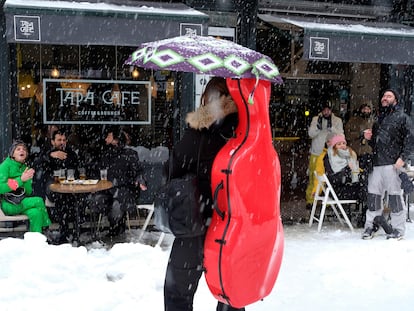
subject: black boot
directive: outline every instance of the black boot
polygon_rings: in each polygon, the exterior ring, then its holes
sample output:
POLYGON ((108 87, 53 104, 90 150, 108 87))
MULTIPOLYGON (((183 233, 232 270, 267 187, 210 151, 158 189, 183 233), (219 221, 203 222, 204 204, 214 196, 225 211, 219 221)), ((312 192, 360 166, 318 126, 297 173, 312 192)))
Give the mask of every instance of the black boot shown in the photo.
POLYGON ((122 218, 118 223, 114 223, 110 224, 109 232, 109 236, 114 237, 123 234, 126 230, 126 223, 124 218, 122 218))

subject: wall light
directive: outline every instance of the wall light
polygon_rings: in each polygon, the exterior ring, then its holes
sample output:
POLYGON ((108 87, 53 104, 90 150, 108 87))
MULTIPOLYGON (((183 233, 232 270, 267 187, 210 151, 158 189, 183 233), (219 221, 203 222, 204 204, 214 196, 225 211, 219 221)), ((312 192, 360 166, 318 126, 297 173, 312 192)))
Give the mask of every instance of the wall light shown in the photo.
POLYGON ((60 73, 58 69, 57 68, 53 68, 51 72, 51 77, 56 78, 58 78, 60 75, 60 73))
POLYGON ((136 79, 137 78, 138 78, 140 74, 139 75, 139 70, 135 68, 134 69, 131 73, 132 78, 136 79))

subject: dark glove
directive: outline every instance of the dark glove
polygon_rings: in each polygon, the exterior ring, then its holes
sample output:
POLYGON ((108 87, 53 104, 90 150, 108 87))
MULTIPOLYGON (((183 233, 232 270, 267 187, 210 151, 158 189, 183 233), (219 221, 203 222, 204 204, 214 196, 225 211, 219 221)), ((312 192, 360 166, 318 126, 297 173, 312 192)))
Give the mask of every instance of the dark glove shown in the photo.
POLYGON ((320 130, 322 130, 322 115, 319 115, 317 123, 317 128, 320 130))
POLYGON ((399 176, 401 180, 401 187, 406 195, 414 191, 414 186, 412 182, 406 173, 403 172, 399 174, 399 176))
POLYGON ((332 127, 332 119, 330 115, 327 119, 326 117, 327 121, 327 129, 331 129, 332 127))

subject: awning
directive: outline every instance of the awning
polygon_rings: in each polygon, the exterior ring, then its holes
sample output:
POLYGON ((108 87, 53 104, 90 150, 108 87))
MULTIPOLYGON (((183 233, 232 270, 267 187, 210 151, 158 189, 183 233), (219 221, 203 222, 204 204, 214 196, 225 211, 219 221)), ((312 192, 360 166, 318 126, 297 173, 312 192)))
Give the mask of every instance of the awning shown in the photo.
POLYGON ((24 43, 50 44, 99 45, 136 46, 140 43, 168 38, 192 32, 201 35, 207 34, 208 15, 193 9, 181 3, 135 2, 127 0, 113 0, 109 3, 104 3, 93 0, 87 2, 75 1, 19 0, 6 0, 4 7, 6 19, 6 36, 9 43, 19 42, 24 43))
POLYGON ((400 24, 392 23, 382 23, 350 21, 316 18, 287 17, 264 14, 259 14, 258 17, 265 22, 283 30, 290 30, 299 32, 303 32, 304 56, 305 59, 313 60, 343 62, 377 63, 388 64, 414 64, 414 28, 400 24))

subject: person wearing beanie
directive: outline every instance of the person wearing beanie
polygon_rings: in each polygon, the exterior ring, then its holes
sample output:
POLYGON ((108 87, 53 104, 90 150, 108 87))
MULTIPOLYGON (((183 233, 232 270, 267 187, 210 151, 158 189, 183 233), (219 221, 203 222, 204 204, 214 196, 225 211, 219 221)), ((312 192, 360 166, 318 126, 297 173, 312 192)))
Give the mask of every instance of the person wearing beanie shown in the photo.
POLYGON ((392 89, 387 89, 383 93, 380 103, 378 120, 373 125, 372 130, 367 128, 364 132, 364 138, 368 140, 373 149, 373 169, 368 178, 368 189, 366 219, 362 236, 363 239, 372 239, 378 227, 374 223, 374 218, 383 214, 384 206, 384 196, 386 192, 388 196, 388 205, 391 210, 390 215, 390 223, 393 229, 393 233, 387 234, 387 238, 401 239, 405 233, 406 214, 400 175, 401 170, 414 151, 414 124, 411 118, 404 111, 402 105, 399 105, 399 99, 398 92, 392 89))
POLYGON ((95 214, 102 214, 108 217, 109 225, 110 223, 109 236, 113 237, 123 233, 126 228, 126 212, 136 210, 136 202, 139 196, 140 190, 147 191, 146 181, 143 176, 143 170, 139 162, 138 152, 130 148, 126 148, 128 137, 127 133, 118 127, 111 127, 106 131, 105 144, 105 149, 101 158, 96 167, 93 169, 92 176, 99 178, 100 174, 100 169, 107 169, 107 179, 112 182, 114 188, 91 195, 88 199, 91 212, 95 214))
MULTIPOLYGON (((332 185, 339 199, 347 200, 348 199, 355 199, 359 200, 362 195, 364 190, 361 186, 359 180, 359 166, 356 153, 348 146, 344 135, 335 133, 327 137, 327 146, 316 160, 316 174, 321 175, 326 174, 332 185)), ((315 175, 314 178, 314 187, 311 194, 315 195, 318 181, 315 175)))
POLYGON ((0 201, 2 209, 5 215, 19 215, 23 214, 28 216, 29 220, 29 230, 32 232, 37 232, 42 233, 51 223, 44 202, 43 198, 35 196, 31 196, 33 191, 32 186, 32 180, 35 173, 34 169, 27 166, 25 162, 28 157, 28 149, 24 142, 18 140, 13 142, 9 150, 9 155, 0 165, 0 194, 2 195, 0 201), (5 198, 4 194, 17 191, 25 194, 21 202, 12 203, 5 198))
POLYGON ((316 162, 317 157, 321 154, 324 148, 326 141, 327 135, 330 133, 344 133, 343 127, 343 123, 341 119, 332 113, 332 106, 329 101, 325 101, 322 105, 322 110, 317 116, 313 117, 310 126, 308 130, 308 134, 311 139, 311 144, 309 161, 308 170, 308 177, 309 179, 306 191, 306 208, 309 209, 311 208, 313 201, 313 197, 312 192, 316 185, 314 183, 314 174, 316 162))

